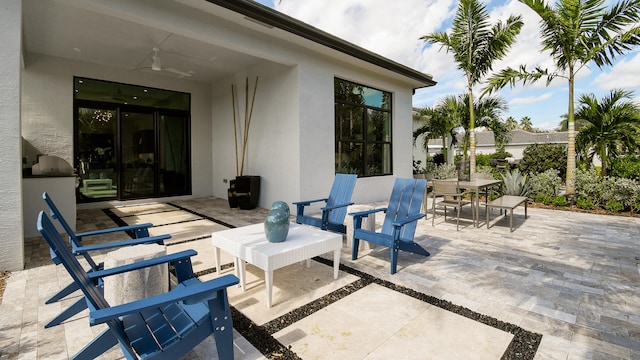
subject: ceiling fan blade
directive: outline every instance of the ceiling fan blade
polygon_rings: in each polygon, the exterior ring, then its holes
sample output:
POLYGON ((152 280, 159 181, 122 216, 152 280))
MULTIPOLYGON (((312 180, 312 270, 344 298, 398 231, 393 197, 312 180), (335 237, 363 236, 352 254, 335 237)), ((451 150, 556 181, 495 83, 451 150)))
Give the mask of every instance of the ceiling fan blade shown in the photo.
POLYGON ((183 76, 187 77, 191 77, 193 74, 193 72, 186 72, 173 68, 164 68, 163 70, 177 74, 183 76))

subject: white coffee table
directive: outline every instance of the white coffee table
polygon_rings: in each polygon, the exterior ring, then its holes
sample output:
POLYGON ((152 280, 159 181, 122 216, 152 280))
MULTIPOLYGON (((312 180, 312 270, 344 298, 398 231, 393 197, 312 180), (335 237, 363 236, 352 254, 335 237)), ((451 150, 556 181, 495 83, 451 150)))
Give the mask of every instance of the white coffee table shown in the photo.
POLYGON ((342 235, 307 226, 291 223, 287 238, 283 243, 271 243, 265 238, 264 225, 261 223, 212 233, 212 244, 214 248, 216 267, 218 274, 220 270, 220 248, 235 257, 236 273, 240 280, 241 287, 245 292, 245 261, 265 271, 265 282, 267 293, 267 307, 271 308, 272 303, 273 270, 302 261, 307 259, 307 267, 310 267, 310 258, 332 251, 334 252, 334 280, 338 277, 340 257, 342 242, 342 235))

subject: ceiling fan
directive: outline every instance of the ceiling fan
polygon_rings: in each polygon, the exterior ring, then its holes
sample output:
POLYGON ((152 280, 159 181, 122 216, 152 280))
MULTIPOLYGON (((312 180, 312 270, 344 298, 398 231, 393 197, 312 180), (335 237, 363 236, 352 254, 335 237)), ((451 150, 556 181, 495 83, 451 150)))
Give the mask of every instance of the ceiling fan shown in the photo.
POLYGON ((151 58, 152 61, 151 66, 152 71, 165 71, 173 73, 178 75, 182 77, 190 77, 193 75, 193 71, 186 72, 184 71, 169 67, 164 69, 161 64, 160 53, 160 49, 154 46, 153 51, 151 58))

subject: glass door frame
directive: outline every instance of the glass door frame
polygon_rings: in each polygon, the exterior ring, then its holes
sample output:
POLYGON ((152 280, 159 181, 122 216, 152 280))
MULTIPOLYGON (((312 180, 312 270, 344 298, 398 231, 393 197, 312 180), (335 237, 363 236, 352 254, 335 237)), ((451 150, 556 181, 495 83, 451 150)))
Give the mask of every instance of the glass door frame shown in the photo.
POLYGON ((79 171, 80 163, 80 152, 78 108, 107 109, 116 112, 116 129, 115 140, 116 164, 115 169, 117 181, 116 187, 117 193, 115 197, 98 199, 88 199, 77 194, 77 202, 89 202, 111 200, 128 200, 144 198, 155 198, 163 196, 169 196, 192 195, 191 168, 191 124, 190 113, 186 111, 154 108, 150 107, 86 100, 74 100, 74 168, 79 171), (124 192, 125 171, 123 157, 123 145, 122 114, 128 112, 144 113, 153 115, 153 137, 154 141, 153 160, 153 189, 152 194, 148 194, 127 196, 124 192), (185 170, 184 179, 184 191, 166 193, 167 189, 161 190, 161 178, 160 159, 159 118, 162 116, 183 117, 185 121, 185 150, 186 155, 184 166, 185 170))

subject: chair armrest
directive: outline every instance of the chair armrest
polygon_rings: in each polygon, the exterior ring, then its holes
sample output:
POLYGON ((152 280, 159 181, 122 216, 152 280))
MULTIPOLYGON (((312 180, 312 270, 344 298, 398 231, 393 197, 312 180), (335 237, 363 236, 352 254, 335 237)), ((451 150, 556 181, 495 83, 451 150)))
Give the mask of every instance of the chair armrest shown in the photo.
POLYGON ((353 218, 360 217, 366 217, 370 214, 383 211, 386 212, 387 208, 376 208, 378 209, 374 209, 357 212, 348 213, 348 215, 355 217, 353 218))
POLYGON ((195 283, 195 281, 191 285, 178 287, 169 292, 161 294, 129 303, 103 309, 90 311, 90 325, 94 325, 106 322, 126 315, 140 312, 149 309, 160 307, 164 305, 181 301, 187 302, 194 297, 203 300, 216 297, 218 291, 223 290, 230 286, 238 284, 239 280, 235 275, 227 275, 208 281, 195 283))
POLYGON ((93 251, 110 249, 115 248, 143 244, 158 243, 162 243, 163 241, 171 238, 171 235, 165 233, 164 235, 135 239, 113 242, 106 243, 93 245, 81 246, 73 246, 73 252, 77 255, 93 251))
POLYGON ((133 225, 114 228, 97 230, 79 233, 76 233, 76 237, 79 239, 86 237, 104 234, 116 232, 136 231, 136 230, 149 228, 154 225, 150 223, 145 223, 143 224, 139 224, 133 225))
POLYGON ((324 201, 325 202, 329 199, 327 198, 324 198, 320 199, 304 201, 294 202, 292 204, 299 206, 307 206, 311 204, 311 203, 320 202, 324 201))
POLYGON ((88 272, 89 278, 93 279, 116 275, 123 273, 145 268, 166 263, 172 263, 184 260, 197 255, 197 251, 190 249, 192 250, 187 250, 146 260, 141 261, 112 268, 88 272))
POLYGON ((354 204, 354 202, 349 202, 351 203, 337 204, 339 205, 327 206, 320 209, 323 211, 328 211, 333 210, 339 208, 346 207, 354 204))
POLYGON ((396 221, 392 222, 392 225, 395 227, 401 227, 409 223, 414 222, 424 217, 426 215, 421 213, 419 214, 418 214, 410 216, 402 221, 396 221))

